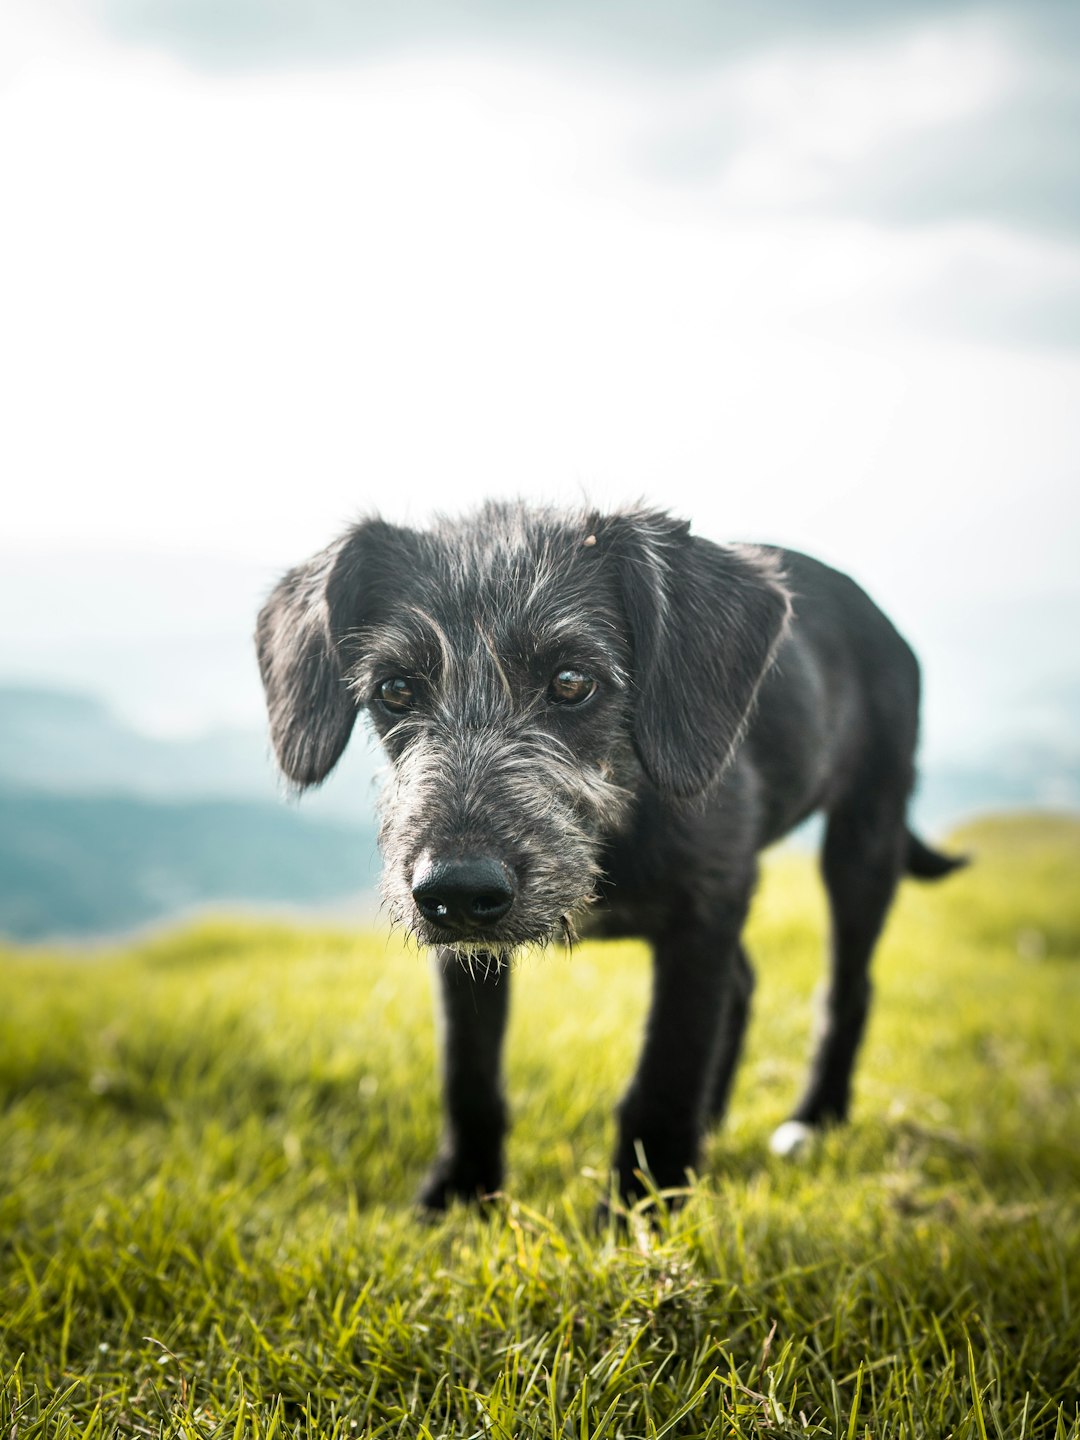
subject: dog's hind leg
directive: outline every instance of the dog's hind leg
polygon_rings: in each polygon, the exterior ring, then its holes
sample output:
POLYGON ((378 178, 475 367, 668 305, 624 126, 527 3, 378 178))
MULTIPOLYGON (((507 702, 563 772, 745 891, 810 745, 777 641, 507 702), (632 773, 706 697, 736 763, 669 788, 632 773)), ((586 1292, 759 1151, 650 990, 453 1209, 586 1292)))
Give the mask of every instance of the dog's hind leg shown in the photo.
POLYGON ((740 943, 732 957, 728 988, 720 1021, 709 1094, 708 1119, 717 1123, 725 1113, 734 1076, 741 1053, 749 1015, 755 979, 744 947, 740 943))
POLYGON ((489 956, 475 957, 469 964, 447 950, 436 953, 444 1023, 443 1048, 444 1135, 440 1152, 418 1195, 418 1203, 427 1210, 442 1211, 455 1197, 476 1202, 500 1189, 503 1176, 503 1142, 507 1121, 501 1081, 502 1046, 509 1011, 510 969, 489 956))
POLYGON ((867 1019, 871 999, 870 962, 901 873, 905 851, 906 788, 893 795, 874 794, 869 801, 858 792, 832 813, 827 826, 822 862, 831 915, 830 972, 817 1041, 806 1090, 791 1117, 772 1136, 771 1147, 778 1154, 794 1153, 815 1129, 846 1119, 855 1058, 867 1019))

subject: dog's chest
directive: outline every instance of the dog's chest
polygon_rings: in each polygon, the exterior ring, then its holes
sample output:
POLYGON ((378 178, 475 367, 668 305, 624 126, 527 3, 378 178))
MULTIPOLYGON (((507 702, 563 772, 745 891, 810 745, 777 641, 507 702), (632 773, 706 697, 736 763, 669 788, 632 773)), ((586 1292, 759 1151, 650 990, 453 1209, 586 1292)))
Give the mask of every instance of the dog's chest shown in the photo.
POLYGON ((599 897, 576 926, 581 939, 599 939, 654 938, 667 927, 669 907, 656 901, 644 901, 618 895, 599 897))
POLYGON ((637 936, 654 936, 667 927, 673 900, 679 887, 673 870, 686 872, 685 864, 680 864, 677 849, 666 834, 665 818, 660 808, 647 803, 638 807, 627 828, 611 839, 601 855, 601 877, 596 887, 595 898, 577 927, 583 937, 622 938, 637 936))

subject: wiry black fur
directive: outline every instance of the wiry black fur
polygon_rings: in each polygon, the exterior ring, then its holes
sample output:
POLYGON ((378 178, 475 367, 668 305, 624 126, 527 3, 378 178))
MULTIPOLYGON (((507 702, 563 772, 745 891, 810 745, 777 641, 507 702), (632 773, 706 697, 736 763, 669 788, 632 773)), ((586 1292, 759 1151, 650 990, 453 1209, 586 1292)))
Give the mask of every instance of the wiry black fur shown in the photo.
POLYGON ((259 616, 257 642, 275 749, 284 772, 299 787, 323 780, 347 744, 358 709, 368 710, 393 765, 382 809, 384 889, 393 917, 438 952, 445 1016, 445 1145, 420 1195, 428 1207, 489 1193, 501 1185, 505 1111, 499 1074, 510 981, 505 960, 519 948, 586 931, 604 936, 644 935, 654 947, 654 995, 638 1070, 620 1108, 616 1171, 623 1196, 639 1194, 641 1156, 659 1186, 679 1186, 696 1161, 703 1127, 722 1112, 742 1040, 754 980, 740 937, 755 881, 757 852, 816 810, 828 815, 822 866, 833 918, 830 989, 810 1082, 793 1116, 798 1134, 846 1116, 852 1067, 869 1005, 869 959, 902 871, 931 879, 955 866, 911 835, 904 820, 914 775, 920 676, 913 654, 888 621, 852 580, 802 555, 768 548, 716 546, 660 511, 575 515, 495 504, 424 533, 368 520, 282 580, 259 616), (507 876, 508 912, 463 931, 422 900, 420 877, 457 873, 507 876), (596 677, 597 690, 581 705, 552 704, 548 682, 566 667, 596 677), (408 713, 390 714, 378 701, 381 681, 407 676, 416 698, 408 713))

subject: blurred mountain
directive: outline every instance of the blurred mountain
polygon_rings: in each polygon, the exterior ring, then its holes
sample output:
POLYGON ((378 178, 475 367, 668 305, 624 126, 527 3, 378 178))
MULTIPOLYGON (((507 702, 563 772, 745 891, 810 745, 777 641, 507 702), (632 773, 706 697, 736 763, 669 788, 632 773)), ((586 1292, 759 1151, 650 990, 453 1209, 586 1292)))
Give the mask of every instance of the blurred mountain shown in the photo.
MULTIPOLYGON (((233 728, 212 730, 192 737, 161 737, 135 730, 98 699, 82 693, 8 684, 0 686, 0 782, 58 793, 122 793, 160 799, 241 798, 272 802, 281 798, 285 790, 273 762, 266 730, 233 728)), ((331 816, 368 826, 373 807, 373 777, 378 763, 360 726, 352 744, 328 782, 293 802, 306 815, 331 816)))
POLYGON ((86 695, 27 688, 1 687, 0 692, 0 777, 55 791, 116 789, 163 796, 192 794, 269 795, 274 783, 263 745, 252 733, 222 730, 190 739, 165 740, 135 732, 118 720, 102 703, 86 695))
MULTIPOLYGON (((933 754, 923 761, 914 803, 916 819, 928 827, 939 827, 981 812, 1017 808, 1080 810, 1080 679, 1059 667, 1056 672, 1008 685, 1006 679, 998 677, 996 696, 987 684, 979 701, 969 700, 969 708, 991 712, 972 715, 968 740, 955 739, 947 751, 933 754)), ((999 667, 1008 674, 1008 665, 999 667)))
POLYGON ((1080 749, 1039 741, 1002 749, 970 762, 944 761, 922 766, 912 811, 916 824, 931 834, 975 815, 1011 809, 1080 811, 1080 749))
POLYGON ((283 806, 232 800, 183 802, 155 801, 129 795, 69 795, 9 788, 0 791, 0 933, 24 940, 113 934, 196 907, 215 905, 310 907, 349 902, 370 914, 375 873, 375 831, 309 819, 283 806))
POLYGON ((85 695, 10 686, 0 688, 0 932, 22 939, 109 934, 205 904, 321 906, 348 900, 369 910, 377 873, 371 782, 372 762, 362 740, 335 777, 335 789, 286 804, 262 733, 227 729, 188 739, 164 739, 133 731, 97 700, 85 695))

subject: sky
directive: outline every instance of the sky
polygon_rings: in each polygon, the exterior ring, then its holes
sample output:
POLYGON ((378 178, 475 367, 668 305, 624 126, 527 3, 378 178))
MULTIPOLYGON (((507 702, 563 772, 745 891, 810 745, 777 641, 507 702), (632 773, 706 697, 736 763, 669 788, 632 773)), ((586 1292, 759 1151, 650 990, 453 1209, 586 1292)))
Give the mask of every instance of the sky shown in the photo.
POLYGON ((136 722, 164 731, 259 722, 260 697, 249 642, 253 611, 277 575, 366 512, 414 524, 496 495, 607 505, 643 498, 689 516, 705 535, 793 544, 851 571, 886 606, 927 662, 926 745, 943 754, 1064 719, 1044 697, 1076 680, 1080 585, 1080 12, 1069 3, 854 3, 552 0, 401 0, 390 8, 314 0, 7 0, 0 23, 0 470, 5 496, 0 527, 0 676, 93 687, 136 722))

